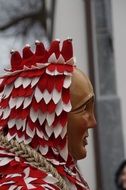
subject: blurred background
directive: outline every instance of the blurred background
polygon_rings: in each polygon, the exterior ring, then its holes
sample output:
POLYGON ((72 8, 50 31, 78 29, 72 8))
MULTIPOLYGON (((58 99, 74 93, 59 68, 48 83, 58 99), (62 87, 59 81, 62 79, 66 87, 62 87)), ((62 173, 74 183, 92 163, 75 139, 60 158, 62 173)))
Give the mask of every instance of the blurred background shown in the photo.
POLYGON ((3 74, 4 68, 8 68, 10 55, 9 53, 11 49, 17 49, 19 50, 27 43, 29 43, 33 49, 35 40, 41 40, 48 46, 51 40, 57 38, 63 40, 69 37, 73 39, 74 49, 74 53, 76 57, 78 67, 86 73, 88 74, 93 84, 96 96, 95 99, 95 103, 97 123, 97 127, 94 131, 90 131, 89 144, 87 148, 88 152, 87 158, 78 163, 82 174, 89 184, 92 190, 115 190, 115 173, 119 165, 126 158, 126 69, 126 23, 126 0, 26 0, 0 0, 0 73, 3 74))

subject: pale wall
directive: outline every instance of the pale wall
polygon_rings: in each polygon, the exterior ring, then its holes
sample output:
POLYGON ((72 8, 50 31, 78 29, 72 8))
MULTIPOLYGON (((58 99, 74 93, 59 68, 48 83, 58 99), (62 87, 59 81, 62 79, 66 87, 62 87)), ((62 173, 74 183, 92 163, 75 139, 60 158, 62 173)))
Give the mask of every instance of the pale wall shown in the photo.
MULTIPOLYGON (((86 36, 86 31, 84 9, 84 1, 80 0, 66 0, 68 1, 61 0, 57 0, 56 14, 55 17, 54 36, 54 38, 64 39, 68 37, 73 38, 74 48, 74 52, 76 56, 77 64, 77 66, 87 73, 88 73, 87 57, 86 36)), ((95 172, 94 155, 93 140, 91 132, 90 135, 88 149, 88 155, 86 159, 78 163, 80 167, 84 177, 88 182, 91 189, 94 190, 96 189, 95 178, 95 172)))
POLYGON ((117 79, 117 88, 119 96, 121 100, 122 112, 123 130, 124 143, 125 149, 125 157, 126 155, 126 0, 112 0, 112 5, 113 23, 114 40, 115 58, 116 69, 117 79))

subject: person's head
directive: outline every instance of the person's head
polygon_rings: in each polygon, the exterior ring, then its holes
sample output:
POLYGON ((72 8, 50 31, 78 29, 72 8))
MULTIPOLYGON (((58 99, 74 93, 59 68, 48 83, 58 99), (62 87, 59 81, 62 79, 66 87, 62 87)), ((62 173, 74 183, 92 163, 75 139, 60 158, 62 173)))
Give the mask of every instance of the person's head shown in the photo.
POLYGON ((15 139, 19 142, 23 142, 38 150, 41 154, 50 158, 57 157, 67 161, 69 154, 76 160, 83 159, 86 155, 86 151, 85 146, 87 143, 86 137, 88 136, 88 129, 95 127, 95 120, 93 112, 94 98, 93 88, 87 76, 86 76, 74 66, 74 62, 72 42, 69 38, 61 44, 60 41, 54 40, 50 45, 49 49, 45 49, 43 42, 37 42, 35 52, 31 52, 30 46, 25 46, 22 51, 23 56, 17 51, 12 52, 11 59, 11 68, 4 78, 0 88, 2 92, 3 96, 0 103, 2 109, 1 116, 0 121, 3 125, 1 128, 7 136, 8 140, 15 139))
POLYGON ((118 188, 118 189, 122 190, 126 190, 126 160, 122 163, 121 164, 118 169, 115 176, 115 181, 116 185, 118 188))
POLYGON ((78 69, 74 69, 72 77, 72 83, 70 88, 71 98, 72 110, 68 114, 68 148, 69 152, 75 160, 78 160, 84 158, 86 155, 86 151, 85 146, 87 145, 88 129, 90 128, 94 128, 96 124, 96 121, 94 115, 94 94, 92 86, 87 76, 79 70, 78 69))

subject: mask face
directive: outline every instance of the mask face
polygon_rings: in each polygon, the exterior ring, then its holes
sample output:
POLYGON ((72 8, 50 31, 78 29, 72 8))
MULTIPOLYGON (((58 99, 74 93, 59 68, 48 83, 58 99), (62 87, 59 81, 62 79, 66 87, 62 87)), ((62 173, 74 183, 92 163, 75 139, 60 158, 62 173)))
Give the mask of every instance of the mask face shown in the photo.
POLYGON ((68 138, 68 148, 69 152, 75 160, 78 160, 83 158, 86 157, 86 150, 85 146, 87 145, 88 129, 90 128, 94 128, 96 125, 96 121, 94 115, 94 95, 92 86, 88 78, 83 73, 76 69, 73 74, 72 78, 72 82, 70 90, 71 94, 71 100, 72 108, 71 112, 68 113, 68 134, 67 132, 68 138))

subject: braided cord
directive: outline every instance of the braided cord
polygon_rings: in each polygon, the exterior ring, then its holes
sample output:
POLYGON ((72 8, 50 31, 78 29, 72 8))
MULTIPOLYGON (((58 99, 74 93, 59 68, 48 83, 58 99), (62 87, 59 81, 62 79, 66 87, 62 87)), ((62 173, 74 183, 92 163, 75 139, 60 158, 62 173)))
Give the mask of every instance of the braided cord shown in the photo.
POLYGON ((13 139, 9 141, 7 139, 1 132, 0 135, 0 146, 5 148, 9 150, 9 152, 13 153, 17 156, 21 157, 28 161, 28 163, 32 166, 37 168, 47 173, 51 173, 53 177, 54 177, 59 181, 56 184, 59 188, 64 190, 68 190, 65 180, 64 180, 53 166, 53 165, 46 160, 42 155, 34 150, 29 146, 24 144, 23 142, 19 143, 18 144, 17 140, 13 140, 13 139))

